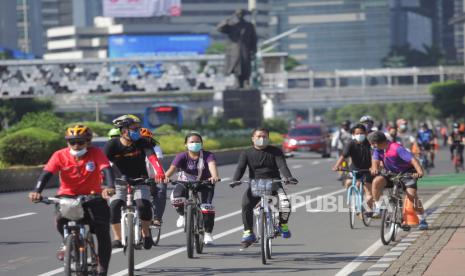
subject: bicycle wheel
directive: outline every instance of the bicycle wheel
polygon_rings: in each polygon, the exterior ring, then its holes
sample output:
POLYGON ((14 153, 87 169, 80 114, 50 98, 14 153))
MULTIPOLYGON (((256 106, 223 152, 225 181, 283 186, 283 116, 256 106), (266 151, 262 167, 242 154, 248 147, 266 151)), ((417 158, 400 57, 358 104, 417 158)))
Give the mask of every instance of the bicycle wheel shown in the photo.
POLYGON ((381 240, 384 245, 388 245, 392 239, 394 234, 395 228, 395 221, 394 214, 392 208, 394 208, 393 206, 389 206, 387 209, 383 209, 382 211, 381 230, 381 240))
POLYGON ((97 275, 98 271, 97 272, 98 266, 98 256, 96 251, 95 250, 95 246, 94 237, 93 235, 89 230, 86 235, 86 246, 87 250, 84 252, 86 252, 86 256, 87 268, 88 275, 97 275))
POLYGON ((65 241, 65 245, 64 266, 64 271, 66 276, 71 276, 69 275, 77 274, 80 263, 79 260, 79 248, 78 241, 76 236, 72 234, 68 235, 65 241))
POLYGON ((126 242, 126 253, 128 260, 128 274, 129 276, 133 276, 134 274, 134 254, 135 246, 134 241, 135 243, 134 220, 134 213, 127 213, 126 220, 127 233, 126 242))
POLYGON ((351 188, 348 189, 350 189, 349 194, 349 199, 348 203, 349 211, 349 218, 350 228, 353 229, 354 229, 356 212, 356 201, 357 199, 355 189, 351 188))
POLYGON ((264 211, 263 209, 260 210, 259 219, 259 233, 261 238, 260 241, 261 247, 260 245, 261 250, 261 254, 262 264, 266 264, 266 249, 267 239, 265 235, 266 224, 266 220, 265 216, 264 211))
POLYGON ((460 156, 459 158, 458 154, 454 154, 453 161, 454 165, 455 173, 459 173, 460 171, 461 164, 460 163, 460 156))
POLYGON ((192 205, 188 205, 186 209, 186 215, 185 213, 186 219, 186 236, 187 254, 188 258, 193 258, 194 248, 194 217, 192 207, 192 205))
POLYGON ((199 255, 203 253, 204 243, 204 236, 203 219, 203 215, 198 207, 196 212, 195 219, 196 225, 194 233, 195 233, 195 243, 196 251, 199 255))
POLYGON ((153 243, 153 246, 157 246, 159 242, 161 233, 161 226, 159 226, 151 224, 150 227, 151 235, 153 243))
POLYGON ((271 259, 272 257, 272 240, 274 236, 273 214, 268 212, 266 217, 268 222, 267 225, 268 225, 266 233, 266 257, 267 259, 271 259))
POLYGON ((397 231, 400 227, 402 223, 403 218, 402 217, 402 207, 399 208, 398 204, 396 202, 394 209, 394 217, 393 222, 394 220, 394 225, 391 238, 391 241, 395 241, 396 237, 398 231, 397 231))

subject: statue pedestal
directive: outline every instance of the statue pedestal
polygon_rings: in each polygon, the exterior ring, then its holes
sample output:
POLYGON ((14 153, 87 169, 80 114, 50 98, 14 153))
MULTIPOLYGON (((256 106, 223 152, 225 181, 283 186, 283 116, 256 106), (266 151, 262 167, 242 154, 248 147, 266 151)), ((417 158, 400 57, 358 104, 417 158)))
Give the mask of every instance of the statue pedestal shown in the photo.
POLYGON ((256 89, 228 89, 223 92, 223 99, 224 119, 228 120, 238 118, 242 119, 246 127, 254 128, 260 126, 262 122, 262 115, 261 94, 260 90, 256 89))

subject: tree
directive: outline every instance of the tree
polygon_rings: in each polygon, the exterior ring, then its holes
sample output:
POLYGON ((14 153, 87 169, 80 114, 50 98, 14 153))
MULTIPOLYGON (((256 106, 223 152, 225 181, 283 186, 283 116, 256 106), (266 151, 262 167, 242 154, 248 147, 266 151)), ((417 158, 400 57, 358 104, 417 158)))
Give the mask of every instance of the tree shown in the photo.
POLYGON ((445 64, 445 57, 443 53, 439 48, 435 46, 431 46, 423 45, 423 50, 412 49, 409 44, 399 47, 392 47, 390 51, 387 56, 382 59, 383 67, 397 68, 402 67, 412 67, 416 66, 420 67, 429 66, 436 66, 445 64))
POLYGON ((440 117, 444 119, 452 117, 454 119, 461 118, 465 116, 465 106, 464 102, 465 92, 465 84, 455 81, 449 81, 442 83, 435 83, 430 86, 430 92, 433 96, 433 100, 432 102, 433 106, 439 113, 440 117))
POLYGON ((288 56, 285 63, 285 71, 291 71, 296 67, 300 65, 300 62, 299 62, 294 58, 290 56, 288 56))
POLYGON ((52 102, 48 100, 43 100, 32 98, 17 98, 15 99, 4 99, 0 100, 0 114, 3 119, 2 121, 6 119, 7 124, 11 125, 21 120, 22 117, 26 114, 32 112, 51 111, 53 108, 52 102))

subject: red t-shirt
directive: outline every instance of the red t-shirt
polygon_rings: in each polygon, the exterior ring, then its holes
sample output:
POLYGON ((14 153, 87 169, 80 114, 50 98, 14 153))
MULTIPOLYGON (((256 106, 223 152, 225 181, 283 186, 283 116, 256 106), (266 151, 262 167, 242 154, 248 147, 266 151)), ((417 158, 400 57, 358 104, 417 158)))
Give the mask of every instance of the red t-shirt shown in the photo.
POLYGON ((58 191, 58 195, 88 195, 92 192, 101 193, 102 189, 101 190, 102 177, 101 170, 110 166, 109 161, 103 152, 103 151, 95 147, 89 147, 87 152, 80 160, 76 160, 70 153, 68 148, 66 148, 56 151, 49 160, 44 169, 54 174, 60 172, 60 186, 58 191))

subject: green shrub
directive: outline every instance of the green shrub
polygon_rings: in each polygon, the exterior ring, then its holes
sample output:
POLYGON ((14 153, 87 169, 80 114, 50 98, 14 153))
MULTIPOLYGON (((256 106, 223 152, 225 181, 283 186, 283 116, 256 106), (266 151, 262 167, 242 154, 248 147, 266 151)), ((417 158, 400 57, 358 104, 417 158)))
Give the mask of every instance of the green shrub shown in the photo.
POLYGON ((155 134, 174 134, 178 132, 176 128, 174 126, 167 124, 163 124, 154 131, 155 134))
POLYGON ((51 131, 40 128, 26 128, 10 134, 0 140, 0 158, 2 161, 12 165, 37 165, 46 163, 53 152, 60 148, 66 146, 63 137, 51 131))
POLYGON ((107 136, 108 132, 113 128, 113 125, 102 122, 88 121, 84 121, 82 122, 75 122, 67 124, 66 127, 70 127, 75 125, 80 124, 84 125, 88 127, 93 131, 95 137, 96 136, 102 137, 107 136))
POLYGON ((4 137, 9 134, 16 132, 23 129, 34 127, 54 132, 55 133, 59 133, 64 135, 64 129, 65 123, 62 119, 58 117, 52 112, 40 112, 36 113, 29 113, 25 114, 19 122, 8 129, 4 131, 0 134, 0 137, 4 137))
POLYGON ((282 134, 275 132, 270 132, 270 139, 271 143, 276 144, 281 144, 284 140, 284 136, 283 138, 282 134))
POLYGON ((274 132, 283 133, 281 134, 287 133, 289 124, 289 122, 283 119, 278 118, 275 118, 271 119, 266 119, 263 124, 265 128, 267 128, 270 132, 274 132))

